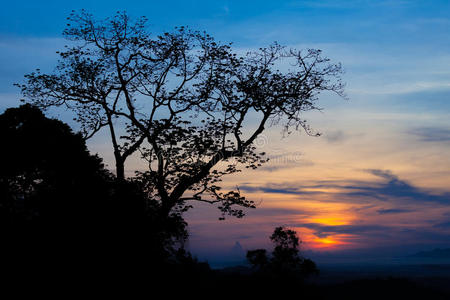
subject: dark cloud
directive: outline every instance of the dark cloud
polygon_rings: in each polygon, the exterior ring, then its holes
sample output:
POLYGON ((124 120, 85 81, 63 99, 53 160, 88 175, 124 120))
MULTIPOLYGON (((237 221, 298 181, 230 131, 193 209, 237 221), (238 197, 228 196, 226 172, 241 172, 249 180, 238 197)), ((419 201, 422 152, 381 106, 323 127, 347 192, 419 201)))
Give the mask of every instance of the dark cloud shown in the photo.
POLYGON ((394 180, 398 180, 398 177, 395 175, 389 170, 371 169, 370 169, 365 170, 365 171, 374 175, 391 181, 394 180))
POLYGON ((382 182, 376 181, 372 182, 364 181, 352 181, 347 184, 343 183, 333 184, 332 182, 319 184, 311 187, 322 188, 339 188, 344 191, 338 194, 353 198, 364 197, 374 198, 380 200, 401 200, 426 203, 438 203, 446 205, 450 205, 450 193, 439 194, 435 194, 429 191, 416 187, 405 181, 400 179, 389 170, 370 169, 365 171, 384 180, 382 182))
POLYGON ((450 129, 448 128, 436 127, 425 127, 421 128, 416 128, 409 131, 407 132, 410 134, 415 136, 420 140, 426 142, 450 142, 450 129))
POLYGON ((255 187, 246 185, 243 185, 239 186, 240 190, 248 192, 262 192, 267 193, 288 194, 302 195, 307 194, 315 194, 318 192, 303 191, 298 188, 294 187, 290 187, 281 185, 280 186, 274 185, 269 185, 265 187, 255 187))
POLYGON ((444 205, 450 205, 450 193, 437 194, 430 191, 419 188, 403 180, 388 170, 369 169, 364 171, 384 180, 365 181, 350 181, 346 182, 340 181, 322 181, 312 185, 304 185, 288 183, 276 185, 272 184, 268 184, 267 186, 257 187, 246 185, 240 186, 241 190, 249 192, 257 192, 300 195, 314 195, 327 193, 325 189, 339 189, 339 192, 329 192, 335 196, 333 198, 342 202, 344 197, 348 201, 350 200, 361 201, 361 198, 370 198, 385 201, 394 201, 392 200, 422 203, 438 203, 444 205), (322 191, 312 191, 308 189, 322 189, 322 191))
POLYGON ((294 226, 299 227, 303 227, 308 228, 314 230, 315 235, 321 238, 327 237, 331 235, 340 234, 363 235, 370 235, 372 236, 377 233, 385 234, 387 232, 391 232, 391 227, 378 225, 325 225, 317 223, 301 223, 294 226))
POLYGON ((332 143, 338 143, 342 142, 347 139, 348 136, 342 131, 340 130, 334 130, 336 131, 331 131, 324 134, 324 138, 325 138, 327 142, 332 143))
POLYGON ((404 213, 411 212, 414 210, 404 209, 380 209, 376 211, 380 214, 391 214, 404 213))
POLYGON ((324 133, 323 136, 328 143, 333 144, 340 144, 350 139, 355 138, 360 138, 366 134, 362 133, 348 133, 341 130, 331 130, 324 133))
POLYGON ((407 182, 400 179, 390 171, 372 169, 366 171, 378 177, 385 179, 385 181, 377 184, 376 186, 366 186, 346 187, 359 190, 361 194, 372 195, 379 197, 394 198, 398 198, 418 202, 435 202, 443 204, 450 204, 450 193, 440 194, 434 194, 414 186, 407 182))

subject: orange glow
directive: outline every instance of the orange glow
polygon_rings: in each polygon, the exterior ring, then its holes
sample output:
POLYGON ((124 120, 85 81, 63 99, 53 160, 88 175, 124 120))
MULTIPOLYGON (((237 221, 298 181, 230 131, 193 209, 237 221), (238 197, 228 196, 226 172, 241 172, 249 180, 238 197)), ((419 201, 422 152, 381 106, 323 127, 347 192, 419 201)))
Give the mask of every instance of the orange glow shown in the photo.
POLYGON ((308 244, 309 246, 314 249, 325 249, 330 250, 337 249, 341 249, 344 247, 352 246, 352 243, 349 241, 353 238, 352 237, 351 235, 343 234, 338 234, 336 235, 328 236, 324 238, 321 238, 313 235, 307 238, 309 239, 308 244))
POLYGON ((319 218, 314 218, 310 219, 310 222, 315 223, 332 226, 347 225, 350 223, 349 220, 344 220, 343 218, 331 217, 317 217, 319 218))
POLYGON ((297 232, 302 241, 302 245, 303 249, 322 250, 331 251, 336 250, 349 249, 354 247, 358 245, 357 239, 355 240, 356 236, 351 234, 333 234, 323 237, 317 236, 314 230, 304 227, 295 227, 297 232))
POLYGON ((314 240, 316 242, 325 244, 329 245, 327 244, 339 244, 339 242, 332 239, 333 238, 326 237, 328 238, 318 238, 314 240))

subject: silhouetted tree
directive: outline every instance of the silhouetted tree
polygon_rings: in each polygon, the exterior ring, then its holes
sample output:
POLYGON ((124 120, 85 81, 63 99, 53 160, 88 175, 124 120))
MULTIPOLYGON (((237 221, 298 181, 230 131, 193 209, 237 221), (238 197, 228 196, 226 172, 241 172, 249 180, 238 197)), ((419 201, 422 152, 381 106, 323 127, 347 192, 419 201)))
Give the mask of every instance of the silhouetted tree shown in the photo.
POLYGON ((252 266, 258 270, 262 270, 268 266, 269 260, 267 256, 267 252, 266 249, 257 249, 255 250, 251 250, 247 251, 246 257, 248 261, 252 266))
POLYGON ((281 227, 277 227, 274 231, 270 238, 275 246, 272 255, 271 263, 273 268, 279 269, 280 272, 285 272, 293 270, 298 269, 302 261, 301 257, 299 255, 299 250, 300 240, 297 235, 295 231, 281 227))
POLYGON ((90 214, 96 218, 100 210, 103 210, 104 201, 108 191, 108 183, 112 177, 104 167, 100 158, 89 154, 84 141, 81 136, 73 133, 69 126, 57 120, 46 118, 39 109, 28 104, 20 107, 7 109, 0 117, 0 134, 5 143, 0 149, 1 168, 0 169, 1 202, 0 206, 1 216, 0 221, 3 225, 20 226, 27 224, 31 226, 60 226, 64 224, 71 224, 75 226, 80 226, 93 219, 87 218, 90 214), (79 213, 83 215, 82 219, 78 218, 79 213))
POLYGON ((94 257, 103 251, 97 251, 98 241, 103 240, 107 232, 111 232, 107 219, 113 219, 110 200, 112 176, 104 167, 100 158, 89 153, 82 137, 73 133, 70 127, 58 120, 46 118, 39 109, 28 104, 20 107, 7 109, 0 117, 0 135, 4 142, 0 148, 0 200, 1 262, 3 271, 12 270, 23 277, 33 272, 34 276, 45 269, 52 274, 57 268, 70 270, 79 263, 94 257))
POLYGON ((116 164, 117 178, 124 180, 125 160, 137 150, 148 163, 149 170, 138 174, 147 194, 159 202, 160 215, 180 214, 190 208, 189 201, 201 201, 218 205, 223 215, 244 216, 242 208, 255 206, 253 202, 245 199, 239 190, 224 192, 219 185, 223 176, 241 171, 237 164, 254 169, 267 161, 256 149, 255 143, 268 125, 281 123, 286 133, 303 128, 309 134, 313 134, 301 113, 315 109, 319 94, 324 91, 332 91, 343 97, 343 85, 340 80, 341 64, 333 64, 317 50, 298 51, 275 44, 240 56, 234 53, 230 45, 217 43, 209 34, 180 27, 173 31, 153 36, 146 30, 144 17, 134 21, 120 11, 114 18, 99 21, 84 11, 71 14, 64 36, 72 43, 60 54, 61 58, 54 74, 43 74, 39 71, 26 75, 26 83, 20 86, 26 99, 39 107, 64 106, 74 111, 86 137, 90 137, 104 127, 109 128, 116 164), (255 127, 247 127, 248 119, 257 120, 255 127))
POLYGON ((270 238, 274 245, 274 249, 270 258, 267 255, 265 249, 252 250, 247 252, 247 260, 258 272, 272 276, 291 277, 298 277, 303 278, 313 274, 317 274, 318 270, 314 262, 300 255, 299 247, 301 242, 295 231, 284 227, 276 227, 270 238))
POLYGON ((68 125, 56 119, 49 119, 36 107, 27 104, 17 108, 10 108, 0 115, 0 135, 5 142, 0 149, 0 251, 0 259, 3 271, 11 270, 24 275, 30 272, 41 272, 45 269, 52 274, 69 274, 75 270, 84 270, 83 276, 113 276, 127 273, 129 267, 150 268, 153 273, 170 260, 182 263, 182 252, 178 252, 177 242, 183 242, 187 235, 186 224, 181 216, 175 214, 162 218, 157 213, 158 203, 143 193, 139 182, 127 181, 118 182, 104 167, 100 158, 89 153, 84 140, 80 134, 74 134, 68 125))

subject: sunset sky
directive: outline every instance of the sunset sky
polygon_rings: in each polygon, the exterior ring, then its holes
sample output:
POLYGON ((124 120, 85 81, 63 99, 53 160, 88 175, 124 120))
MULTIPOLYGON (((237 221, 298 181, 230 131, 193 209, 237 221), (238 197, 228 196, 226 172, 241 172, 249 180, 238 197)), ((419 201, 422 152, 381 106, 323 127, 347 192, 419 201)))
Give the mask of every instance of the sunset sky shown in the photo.
MULTIPOLYGON (((37 68, 49 73, 57 63, 57 52, 66 44, 61 34, 71 10, 84 8, 100 18, 112 15, 118 10, 125 10, 132 16, 148 16, 151 31, 156 33, 181 25, 187 25, 194 29, 205 30, 221 42, 232 42, 236 51, 256 49, 277 41, 282 45, 299 49, 318 48, 323 50, 324 55, 344 65, 347 100, 325 93, 318 103, 324 110, 304 114, 314 129, 322 133, 322 137, 311 137, 300 131, 283 138, 280 127, 269 128, 258 141, 258 146, 272 160, 259 169, 224 178, 224 186, 232 189, 237 186, 250 199, 258 203, 257 209, 248 211, 245 218, 220 221, 217 209, 200 205, 187 214, 191 232, 189 245, 193 252, 210 259, 215 255, 228 253, 237 241, 246 249, 269 246, 268 237, 276 226, 284 225, 296 229, 302 239, 304 250, 330 255, 347 252, 362 256, 381 251, 410 254, 416 251, 450 246, 450 1, 399 0, 219 1, 111 1, 20 1, 3 4, 0 14, 0 110, 19 105, 20 93, 13 83, 22 81, 23 75, 37 68)), ((104 133, 89 141, 90 150, 101 155, 109 165, 113 166, 111 148, 104 133)), ((52 116, 70 122, 63 111, 54 111, 52 116)), ((128 168, 130 174, 145 167, 133 162, 128 168)))

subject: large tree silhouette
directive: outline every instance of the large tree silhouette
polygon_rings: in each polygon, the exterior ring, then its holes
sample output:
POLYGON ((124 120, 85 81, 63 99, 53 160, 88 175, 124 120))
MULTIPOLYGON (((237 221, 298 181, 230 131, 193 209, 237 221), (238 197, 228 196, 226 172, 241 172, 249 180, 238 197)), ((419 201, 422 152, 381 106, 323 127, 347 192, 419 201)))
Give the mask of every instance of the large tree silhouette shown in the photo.
POLYGON ((36 107, 27 104, 16 108, 10 108, 0 115, 0 134, 5 142, 0 151, 0 235, 1 239, 0 260, 3 272, 20 276, 37 276, 46 269, 53 281, 55 273, 66 276, 77 271, 83 272, 83 277, 112 276, 130 272, 131 268, 149 268, 156 272, 156 267, 165 264, 170 260, 183 260, 183 252, 176 253, 176 242, 186 238, 185 222, 180 215, 173 214, 169 217, 161 217, 158 213, 158 203, 144 194, 138 182, 117 182, 112 174, 104 168, 102 161, 98 156, 90 154, 81 135, 73 133, 68 125, 58 120, 48 118, 36 107))
POLYGON ((313 134, 302 115, 305 111, 317 109, 316 102, 321 91, 331 91, 343 97, 343 85, 340 79, 341 65, 332 63, 317 50, 300 51, 283 47, 277 44, 241 55, 236 54, 230 45, 217 42, 208 34, 183 27, 157 35, 151 35, 145 26, 146 18, 133 19, 121 12, 109 19, 98 21, 85 11, 70 14, 64 35, 71 43, 60 54, 60 62, 52 74, 42 74, 39 70, 26 76, 26 82, 20 86, 27 101, 44 108, 52 106, 64 106, 74 111, 86 139, 105 127, 109 130, 116 164, 117 179, 125 180, 125 161, 137 151, 148 164, 148 171, 137 174, 147 194, 158 202, 160 215, 179 214, 191 207, 190 201, 216 202, 223 215, 243 216, 242 207, 254 207, 254 203, 245 199, 238 191, 222 191, 220 184, 223 176, 241 171, 240 167, 256 168, 266 161, 264 154, 257 151, 255 143, 269 125, 280 124, 286 132, 302 129, 313 134), (257 126, 248 126, 255 121, 257 126))
POLYGON ((37 227, 41 226, 59 228, 65 224, 75 227, 81 227, 98 217, 100 210, 104 211, 105 197, 111 189, 108 185, 113 177, 104 167, 100 158, 89 153, 84 141, 80 135, 74 134, 69 126, 58 120, 46 118, 40 110, 27 104, 20 107, 7 109, 0 117, 0 134, 6 143, 0 148, 1 165, 0 174, 0 183, 2 196, 0 205, 2 227, 7 226, 19 227, 24 226, 37 227))
POLYGON ((78 265, 87 266, 93 257, 99 257, 98 241, 105 241, 108 233, 112 231, 109 226, 113 218, 112 209, 113 176, 104 167, 100 158, 89 153, 82 137, 73 133, 69 126, 58 120, 48 118, 37 108, 27 104, 20 107, 7 109, 0 117, 0 134, 4 142, 0 150, 0 227, 1 242, 0 257, 3 272, 11 279, 15 273, 22 280, 28 276, 37 280, 40 273, 46 270, 51 274, 69 274, 78 265))

